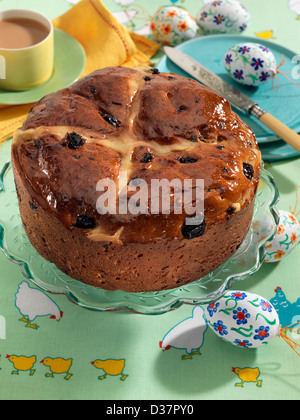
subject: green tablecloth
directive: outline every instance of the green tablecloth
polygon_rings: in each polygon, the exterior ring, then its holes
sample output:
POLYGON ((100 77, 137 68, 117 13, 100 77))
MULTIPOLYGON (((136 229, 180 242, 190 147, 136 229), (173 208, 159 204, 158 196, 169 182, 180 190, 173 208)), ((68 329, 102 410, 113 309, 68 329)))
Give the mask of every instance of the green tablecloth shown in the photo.
MULTIPOLYGON (((275 339, 271 344, 257 350, 242 350, 222 341, 211 330, 207 331, 201 353, 188 360, 181 360, 183 351, 174 349, 163 353, 157 345, 167 331, 181 321, 191 316, 192 307, 184 306, 173 312, 158 316, 135 315, 126 312, 108 313, 91 312, 76 306, 60 295, 50 296, 64 314, 60 323, 45 317, 38 317, 34 322, 39 326, 37 330, 25 327, 14 299, 20 283, 25 280, 18 266, 11 263, 0 252, 0 320, 1 324, 0 341, 0 399, 78 399, 119 400, 142 399, 150 400, 255 399, 298 399, 300 395, 300 359, 282 339, 275 339), (125 359, 124 376, 107 376, 104 381, 97 379, 102 372, 90 363, 97 359, 125 359), (234 386, 240 379, 232 371, 232 367, 259 369, 262 387, 250 382, 241 387, 234 386), (47 358, 72 359, 72 366, 64 371, 71 374, 50 375, 50 368, 39 362, 47 358), (32 369, 12 374, 18 367, 8 356, 33 356, 32 369), (6 339, 3 330, 4 321, 6 325, 6 339)), ((300 22, 300 0, 244 0, 244 5, 249 9, 253 22, 245 34, 258 37, 261 42, 263 37, 271 37, 275 41, 299 52, 300 22)), ((275 288, 280 286, 286 297, 287 303, 295 303, 300 295, 300 246, 278 264, 264 264, 258 273, 249 279, 238 284, 237 288, 255 293, 270 300, 275 296, 275 288)), ((283 210, 296 209, 296 189, 300 184, 300 158, 268 164, 268 169, 275 179, 282 198, 278 207, 283 210)), ((133 20, 126 24, 133 30, 147 30, 147 10, 150 14, 156 11, 160 5, 169 3, 161 0, 144 1, 106 0, 105 4, 113 12, 133 9, 138 12, 133 20)), ((58 0, 47 1, 33 0, 1 0, 0 8, 25 7, 43 12, 52 18, 66 11, 74 1, 58 0)), ((176 4, 182 5, 195 15, 204 2, 196 0, 187 0, 176 4)), ((11 141, 0 147, 0 168, 9 158, 11 141)), ((300 211, 300 202, 295 212, 300 211)))

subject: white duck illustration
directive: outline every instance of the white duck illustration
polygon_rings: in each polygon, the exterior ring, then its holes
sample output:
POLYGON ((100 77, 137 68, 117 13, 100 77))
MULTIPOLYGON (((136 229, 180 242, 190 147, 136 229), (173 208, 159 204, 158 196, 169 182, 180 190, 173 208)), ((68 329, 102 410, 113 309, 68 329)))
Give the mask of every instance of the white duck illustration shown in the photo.
POLYGON ((66 0, 67 2, 73 5, 78 4, 76 3, 80 3, 78 2, 82 0, 66 0))
POLYGON ((163 340, 159 343, 160 347, 164 350, 168 350, 172 347, 178 349, 185 349, 188 354, 182 356, 182 360, 188 359, 192 359, 192 356, 197 354, 200 355, 200 349, 203 345, 204 341, 204 336, 207 329, 207 325, 204 313, 204 311, 201 306, 196 306, 193 310, 192 317, 186 319, 175 326, 164 336, 163 340))
POLYGON ((121 24, 126 24, 132 21, 138 13, 138 11, 134 9, 129 9, 127 10, 114 12, 112 13, 121 24))
POLYGON ((289 3, 288 3, 290 10, 297 14, 297 19, 300 20, 300 0, 289 0, 289 3))
MULTIPOLYGON (((135 2, 135 0, 114 0, 114 2, 122 6, 126 6, 135 2)), ((73 5, 74 5, 80 2, 82 0, 65 0, 69 3, 73 5)))
POLYGON ((114 2, 122 6, 126 6, 135 2, 135 0, 114 0, 114 2))
POLYGON ((149 24, 145 24, 144 26, 133 31, 136 33, 136 34, 146 36, 144 37, 148 37, 151 33, 150 25, 149 24))
POLYGON ((37 317, 50 316, 50 318, 58 321, 63 317, 63 313, 54 301, 48 297, 45 293, 35 288, 31 288, 27 282, 23 281, 19 286, 16 296, 15 304, 22 316, 22 317, 19 321, 25 322, 27 327, 34 329, 40 328, 35 324, 31 324, 37 317))
MULTIPOLYGON (((121 24, 126 24, 132 21, 138 13, 138 11, 133 9, 130 9, 126 8, 126 10, 122 10, 118 11, 112 13, 117 19, 121 24)), ((116 1, 116 0, 114 1, 122 6, 126 6, 134 2, 136 0, 120 0, 116 1)), ((72 5, 76 5, 81 0, 65 0, 72 5)))

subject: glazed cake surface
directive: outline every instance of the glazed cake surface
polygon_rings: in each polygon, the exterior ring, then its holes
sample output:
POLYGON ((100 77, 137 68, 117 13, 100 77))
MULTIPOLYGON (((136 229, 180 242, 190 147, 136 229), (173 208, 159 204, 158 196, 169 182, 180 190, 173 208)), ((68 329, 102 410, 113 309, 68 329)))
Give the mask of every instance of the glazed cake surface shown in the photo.
MULTIPOLYGON (((40 254, 74 279, 109 290, 122 290, 132 292, 143 292, 173 288, 201 278, 219 266, 231 256, 243 241, 249 229, 252 218, 255 196, 259 181, 261 163, 260 154, 253 131, 232 111, 227 101, 195 81, 175 74, 160 73, 154 69, 131 69, 120 66, 96 71, 67 88, 47 96, 34 105, 22 127, 15 133, 12 150, 13 167, 23 225, 30 241, 40 254), (186 226, 187 213, 174 214, 174 194, 170 191, 171 214, 99 214, 96 203, 101 193, 96 188, 98 181, 108 178, 118 186, 118 192, 127 187, 129 200, 132 193, 128 185, 132 181, 143 179, 150 188, 151 180, 204 180, 204 219, 200 226, 186 226), (128 173, 125 185, 119 175, 123 172, 128 173)), ((150 210, 151 196, 148 203, 150 210)))

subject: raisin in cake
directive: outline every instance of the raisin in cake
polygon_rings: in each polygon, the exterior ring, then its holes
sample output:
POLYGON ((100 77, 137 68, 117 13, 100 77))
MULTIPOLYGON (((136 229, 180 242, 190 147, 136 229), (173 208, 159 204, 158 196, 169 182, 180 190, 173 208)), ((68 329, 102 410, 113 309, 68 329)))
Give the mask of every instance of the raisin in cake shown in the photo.
POLYGON ((261 162, 260 154, 253 131, 232 111, 227 101, 195 81, 175 74, 160 73, 156 70, 115 67, 99 70, 76 82, 70 87, 44 97, 32 109, 22 127, 15 132, 12 150, 12 161, 22 220, 28 238, 39 253, 71 277, 87 284, 106 289, 134 292, 155 291, 177 287, 203 277, 226 261, 242 243, 249 229, 253 214, 255 196, 259 181, 261 162), (99 180, 109 179, 118 183, 121 170, 128 173, 128 182, 142 179, 150 185, 152 179, 166 180, 204 179, 204 218, 198 226, 186 224, 186 214, 177 214, 171 209, 170 214, 98 214, 96 203, 101 193, 95 188, 99 180))

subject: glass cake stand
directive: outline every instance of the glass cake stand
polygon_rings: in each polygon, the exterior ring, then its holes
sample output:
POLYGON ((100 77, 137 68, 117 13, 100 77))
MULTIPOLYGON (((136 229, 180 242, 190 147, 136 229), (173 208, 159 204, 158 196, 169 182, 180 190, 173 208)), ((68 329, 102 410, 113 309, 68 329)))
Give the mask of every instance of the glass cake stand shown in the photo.
POLYGON ((129 293, 121 291, 109 291, 84 284, 69 277, 57 269, 55 265, 47 261, 37 253, 29 241, 24 231, 21 220, 11 165, 7 162, 0 174, 0 246, 7 258, 11 261, 19 265, 24 276, 44 291, 57 294, 64 294, 71 302, 88 309, 100 311, 108 311, 127 310, 133 313, 154 315, 161 314, 177 309, 183 304, 189 304, 193 305, 206 304, 221 298, 236 282, 248 278, 260 269, 264 259, 266 242, 273 238, 276 233, 279 220, 276 205, 279 199, 279 194, 273 178, 267 171, 263 169, 255 204, 255 209, 251 227, 245 240, 236 253, 220 267, 205 277, 187 285, 169 290, 141 293, 129 293))

